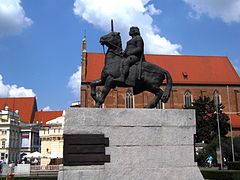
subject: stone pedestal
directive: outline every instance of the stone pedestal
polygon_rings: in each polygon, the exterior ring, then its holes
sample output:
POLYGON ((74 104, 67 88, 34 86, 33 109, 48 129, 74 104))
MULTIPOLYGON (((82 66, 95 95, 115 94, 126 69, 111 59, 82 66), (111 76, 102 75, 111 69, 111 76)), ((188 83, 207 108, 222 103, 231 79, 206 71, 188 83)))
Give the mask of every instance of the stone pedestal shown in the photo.
POLYGON ((66 118, 64 128, 64 134, 104 134, 104 136, 109 138, 109 147, 106 147, 106 154, 110 156, 110 162, 103 165, 81 166, 62 166, 59 172, 58 180, 144 180, 148 179, 151 180, 169 179, 174 180, 204 180, 194 160, 194 153, 193 136, 196 131, 196 123, 194 110, 179 110, 139 109, 108 109, 70 108, 66 113, 66 118))

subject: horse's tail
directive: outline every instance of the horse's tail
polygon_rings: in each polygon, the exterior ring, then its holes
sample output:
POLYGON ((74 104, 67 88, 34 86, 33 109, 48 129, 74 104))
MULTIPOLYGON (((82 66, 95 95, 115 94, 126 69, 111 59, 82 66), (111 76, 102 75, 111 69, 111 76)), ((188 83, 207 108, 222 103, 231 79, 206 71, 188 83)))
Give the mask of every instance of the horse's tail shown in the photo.
POLYGON ((164 103, 166 103, 168 100, 170 96, 170 94, 172 87, 172 78, 169 72, 165 70, 163 71, 166 77, 166 86, 161 98, 161 101, 164 103))

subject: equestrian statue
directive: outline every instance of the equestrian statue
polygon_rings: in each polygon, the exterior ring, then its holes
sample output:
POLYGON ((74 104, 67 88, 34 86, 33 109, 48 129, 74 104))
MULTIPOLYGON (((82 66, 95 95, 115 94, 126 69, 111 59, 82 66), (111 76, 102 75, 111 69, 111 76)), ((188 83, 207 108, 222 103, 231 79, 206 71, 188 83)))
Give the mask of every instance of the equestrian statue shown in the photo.
POLYGON ((152 101, 144 108, 155 108, 160 100, 164 103, 168 101, 172 87, 172 80, 171 76, 169 72, 158 66, 154 64, 147 62, 144 57, 144 43, 142 38, 140 35, 140 31, 138 27, 131 27, 129 33, 132 38, 127 43, 126 49, 123 53, 122 49, 122 45, 120 33, 113 31, 113 22, 112 25, 112 31, 106 35, 102 36, 100 39, 100 43, 108 47, 107 51, 105 55, 105 64, 101 74, 101 78, 97 80, 91 82, 91 95, 95 102, 95 107, 99 108, 104 102, 106 97, 110 91, 112 89, 116 87, 132 87, 134 96, 145 91, 149 91, 155 95, 152 101), (96 86, 103 86, 99 97, 96 94, 96 86), (166 86, 164 92, 160 87, 166 78, 166 86))

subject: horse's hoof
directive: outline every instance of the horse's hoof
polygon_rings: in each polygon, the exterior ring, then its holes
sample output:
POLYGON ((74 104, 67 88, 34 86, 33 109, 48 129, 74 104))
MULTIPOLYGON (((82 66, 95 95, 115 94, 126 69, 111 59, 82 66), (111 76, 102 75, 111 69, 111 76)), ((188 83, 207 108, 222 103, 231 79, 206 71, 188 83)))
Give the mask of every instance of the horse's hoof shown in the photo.
POLYGON ((155 106, 151 104, 151 105, 144 106, 144 108, 150 109, 155 108, 155 106))
POLYGON ((96 103, 94 106, 94 108, 100 108, 102 106, 100 104, 96 103))

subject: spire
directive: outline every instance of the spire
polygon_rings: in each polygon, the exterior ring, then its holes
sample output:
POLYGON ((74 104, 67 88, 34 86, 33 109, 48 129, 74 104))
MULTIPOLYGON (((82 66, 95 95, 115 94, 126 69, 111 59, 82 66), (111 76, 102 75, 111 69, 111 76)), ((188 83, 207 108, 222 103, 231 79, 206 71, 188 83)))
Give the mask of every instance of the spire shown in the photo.
POLYGON ((81 67, 81 76, 80 93, 80 102, 81 102, 80 104, 85 107, 86 105, 86 100, 85 96, 86 88, 88 88, 83 85, 83 82, 86 82, 87 66, 87 51, 86 47, 87 43, 86 38, 86 30, 84 30, 84 35, 82 41, 82 50, 81 63, 80 61, 81 67))
POLYGON ((86 67, 87 69, 86 64, 87 64, 86 60, 87 61, 86 57, 87 57, 86 42, 86 29, 84 32, 84 36, 82 40, 82 50, 81 65, 82 70, 81 73, 81 80, 83 83, 86 79, 86 67))
POLYGON ((86 30, 84 30, 84 36, 82 40, 82 52, 86 52, 86 30))

